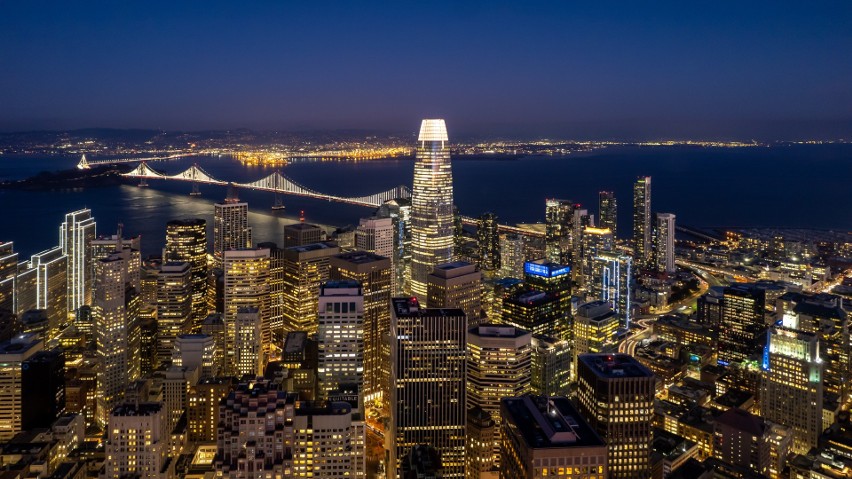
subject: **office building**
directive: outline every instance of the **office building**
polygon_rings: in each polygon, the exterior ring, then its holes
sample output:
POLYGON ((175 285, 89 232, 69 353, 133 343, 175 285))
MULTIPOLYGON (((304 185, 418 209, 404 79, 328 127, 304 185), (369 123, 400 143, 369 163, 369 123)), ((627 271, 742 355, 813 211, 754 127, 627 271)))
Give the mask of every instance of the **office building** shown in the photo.
POLYGON ((397 295, 407 294, 410 290, 411 264, 411 225, 410 221, 411 203, 409 199, 398 198, 383 203, 376 212, 376 217, 385 218, 391 218, 394 231, 394 252, 390 258, 394 269, 393 277, 394 281, 393 293, 397 295))
POLYGON ((355 232, 355 249, 358 250, 376 254, 388 258, 393 258, 394 254, 394 246, 395 232, 392 218, 388 217, 371 217, 367 218, 361 218, 358 226, 355 232))
POLYGON ((764 321, 765 301, 765 293, 760 289, 748 284, 736 283, 723 290, 721 326, 719 333, 719 348, 718 359, 724 364, 744 361, 757 351, 759 341, 766 328, 764 321))
POLYGON ((193 325, 198 325, 208 314, 206 303, 208 264, 207 266, 207 244, 206 223, 205 219, 196 219, 173 220, 168 222, 166 226, 166 243, 163 255, 163 262, 185 262, 190 264, 192 291, 192 315, 193 325))
POLYGON ((580 259, 575 265, 581 269, 579 277, 580 284, 586 291, 591 292, 594 290, 595 279, 597 271, 596 267, 597 265, 595 258, 604 253, 613 251, 614 247, 613 232, 607 228, 587 227, 583 229, 582 240, 579 253, 580 259))
POLYGON ((215 443, 217 439, 217 427, 219 420, 219 404, 236 386, 234 379, 230 377, 216 377, 214 378, 202 378, 196 385, 190 385, 190 390, 187 397, 187 438, 189 442, 198 443, 215 443))
POLYGON ((301 222, 284 226, 284 248, 288 248, 298 246, 302 246, 310 244, 318 243, 324 240, 325 233, 323 229, 316 225, 301 222))
POLYGON ((226 338, 226 328, 222 314, 210 314, 201 324, 200 333, 212 337, 214 342, 214 368, 218 370, 218 375, 225 375, 228 369, 228 364, 230 360, 227 351, 229 341, 226 338))
POLYGON ((365 448, 365 433, 363 420, 357 410, 350 403, 337 401, 319 402, 301 401, 295 411, 293 422, 293 434, 292 447, 294 459, 293 477, 312 477, 334 479, 364 478, 366 473, 365 448))
POLYGON ((10 241, 5 242, 0 242, 0 311, 6 311, 14 314, 16 310, 15 300, 16 280, 18 265, 18 253, 14 251, 14 244, 10 241))
POLYGON ((242 306, 237 309, 235 320, 234 360, 236 377, 248 376, 255 377, 262 375, 264 364, 264 358, 261 345, 261 316, 259 308, 255 306, 242 306))
POLYGON ((573 223, 574 205, 572 201, 561 199, 546 199, 546 209, 545 213, 546 229, 545 239, 546 243, 546 256, 548 260, 554 263, 565 263, 570 259, 571 249, 571 236, 573 232, 573 223))
POLYGON ((271 348, 271 334, 269 322, 270 306, 269 283, 269 268, 270 262, 268 249, 226 250, 223 257, 225 274, 224 297, 224 312, 223 317, 226 333, 226 374, 236 374, 237 368, 235 353, 235 347, 237 316, 240 309, 246 307, 255 308, 259 316, 260 338, 260 343, 263 348, 271 348))
POLYGON ((482 313, 482 273, 472 264, 466 262, 458 261, 449 263, 436 265, 427 278, 427 306, 431 308, 457 308, 462 309, 472 325, 478 323, 482 313))
POLYGON ((453 189, 451 165, 447 131, 444 120, 428 119, 422 122, 418 139, 412 195, 411 220, 412 246, 411 275, 411 294, 423 298, 427 297, 427 277, 436 265, 451 262, 454 258, 453 189))
POLYGON ((233 188, 229 186, 229 194, 223 203, 214 203, 213 254, 215 267, 222 268, 224 251, 233 250, 247 249, 252 247, 252 231, 248 224, 248 203, 239 201, 233 188))
POLYGON ((43 342, 30 335, 21 335, 0 344, 0 399, 2 406, 0 410, 0 441, 6 442, 10 440, 19 432, 23 431, 23 423, 24 395, 22 386, 24 373, 23 364, 43 349, 43 342))
POLYGON ((531 371, 530 392, 533 394, 549 396, 561 396, 570 394, 571 372, 573 360, 573 352, 572 343, 566 340, 557 339, 533 333, 531 340, 531 371))
POLYGON ((614 479, 627 478, 650 478, 651 465, 650 461, 652 436, 651 429, 654 402, 655 380, 653 373, 631 356, 623 354, 585 354, 579 356, 577 373, 578 383, 577 397, 581 415, 588 420, 593 429, 604 439, 608 448, 608 478, 614 479))
POLYGON ((674 247, 675 239, 675 215, 671 213, 657 213, 655 222, 653 243, 654 249, 653 253, 656 271, 663 273, 672 273, 676 271, 675 264, 675 251, 674 247))
POLYGON ((602 353, 615 349, 615 335, 619 325, 618 318, 608 302, 601 300, 583 304, 578 307, 574 317, 574 371, 577 371, 577 360, 580 355, 590 353, 602 353))
POLYGON ((612 230, 613 236, 617 236, 617 202, 614 191, 601 191, 599 194, 599 222, 598 227, 612 230))
POLYGON ((529 392, 531 372, 531 333, 522 329, 506 325, 483 324, 469 329, 467 339, 467 364, 466 397, 467 409, 479 408, 489 415, 495 423, 495 434, 491 439, 492 447, 488 453, 493 456, 492 464, 498 468, 501 464, 499 454, 499 438, 496 434, 503 419, 500 413, 500 399, 508 397, 516 397, 529 392))
POLYGON ((793 329, 796 325, 788 316, 783 326, 773 326, 767 332, 767 342, 763 352, 761 390, 761 413, 768 420, 791 427, 793 440, 792 451, 801 454, 806 454, 811 448, 816 446, 818 437, 823 430, 822 409, 824 394, 823 378, 824 364, 820 356, 820 344, 815 334, 793 329))
POLYGON ((502 234, 499 239, 500 243, 500 249, 501 265, 500 276, 508 278, 521 278, 523 275, 524 262, 526 261, 525 253, 524 240, 523 236, 516 234, 502 234))
POLYGON ((740 408, 730 408, 715 419, 714 427, 713 457, 732 465, 751 470, 772 479, 779 479, 786 476, 782 474, 790 448, 792 440, 791 432, 788 427, 773 423, 740 408))
POLYGON ((594 258, 596 265, 591 289, 593 298, 608 302, 619 318, 621 327, 629 329, 632 318, 632 305, 634 288, 633 269, 633 261, 632 257, 615 252, 602 252, 594 258))
POLYGON ((499 457, 499 449, 495 457, 494 451, 495 437, 499 442, 500 436, 500 431, 496 426, 494 418, 480 407, 474 407, 467 410, 466 446, 465 477, 472 479, 496 479, 499 475, 499 468, 494 459, 499 457))
POLYGON ((66 404, 65 393, 65 357, 60 347, 55 349, 37 351, 22 362, 20 366, 22 370, 21 379, 21 425, 23 430, 31 430, 37 428, 50 428, 54 421, 65 413, 66 404))
POLYGON ((104 448, 105 457, 104 471, 105 477, 136 477, 152 479, 169 479, 173 477, 168 468, 169 462, 169 431, 165 430, 163 403, 145 402, 138 404, 126 404, 115 407, 108 414, 108 427, 105 428, 107 437, 104 448))
POLYGON ((422 309, 416 298, 393 298, 392 302, 391 335, 391 405, 393 409, 386 439, 389 454, 388 477, 397 477, 402 459, 417 445, 428 444, 434 447, 440 455, 444 469, 444 478, 464 478, 466 413, 465 386, 467 321, 462 309, 422 309))
POLYGON ((330 265, 330 258, 340 252, 339 246, 332 242, 324 242, 286 248, 283 253, 283 316, 285 332, 304 331, 316 335, 318 322, 317 312, 318 306, 319 287, 321 283, 329 279, 330 265))
POLYGON ((175 338, 174 347, 172 354, 172 366, 185 367, 192 369, 198 369, 200 378, 205 379, 219 376, 220 372, 216 361, 217 357, 216 344, 213 336, 205 334, 181 334, 175 338))
POLYGON ((64 221, 60 227, 60 246, 67 257, 67 290, 68 312, 74 312, 81 306, 91 304, 93 284, 92 273, 92 259, 89 244, 96 236, 96 224, 90 209, 82 209, 66 214, 64 221))
POLYGON ((67 274, 68 258, 59 246, 31 256, 30 267, 35 270, 36 280, 36 307, 45 311, 48 319, 48 331, 46 337, 46 343, 55 340, 68 322, 67 293, 67 274))
POLYGON ((634 264, 638 267, 644 268, 649 266, 652 256, 651 190, 651 176, 641 176, 634 182, 633 191, 633 234, 634 264))
POLYGON ((350 280, 327 281, 320 286, 318 305, 318 376, 322 398, 328 398, 329 394, 339 390, 346 385, 353 385, 359 393, 362 389, 364 365, 364 296, 360 283, 350 280))
POLYGON ((531 395, 501 399, 501 415, 504 419, 502 426, 501 454, 504 459, 500 477, 507 479, 525 479, 551 477, 570 479, 605 479, 611 477, 608 473, 607 445, 566 397, 552 397, 531 395))
POLYGON ((498 221, 496 215, 491 212, 480 215, 477 232, 477 239, 479 250, 479 255, 480 267, 490 276, 494 276, 500 271, 501 267, 500 238, 498 230, 498 221))
POLYGON ((535 334, 540 334, 555 338, 569 338, 571 333, 569 331, 570 323, 567 317, 562 299, 552 294, 536 290, 527 290, 513 294, 503 300, 502 309, 502 322, 520 328, 530 331, 535 334))
POLYGON ((171 358, 176 337, 191 330, 193 313, 193 289, 191 264, 187 262, 170 262, 162 265, 161 270, 157 277, 156 314, 158 330, 157 339, 157 354, 160 363, 168 362, 171 358))
POLYGON ((258 248, 270 250, 269 295, 269 302, 270 306, 269 317, 270 341, 272 350, 280 350, 283 343, 285 334, 284 329, 284 315, 283 311, 284 291, 284 250, 280 248, 274 242, 264 242, 256 244, 258 248))
POLYGON ((369 410, 378 407, 386 417, 389 411, 386 402, 389 398, 390 348, 388 333, 390 329, 390 300, 394 284, 392 276, 393 271, 390 259, 375 254, 355 251, 336 255, 330 258, 330 280, 351 280, 359 283, 363 294, 364 312, 363 340, 364 344, 363 359, 364 365, 362 394, 365 405, 369 410))

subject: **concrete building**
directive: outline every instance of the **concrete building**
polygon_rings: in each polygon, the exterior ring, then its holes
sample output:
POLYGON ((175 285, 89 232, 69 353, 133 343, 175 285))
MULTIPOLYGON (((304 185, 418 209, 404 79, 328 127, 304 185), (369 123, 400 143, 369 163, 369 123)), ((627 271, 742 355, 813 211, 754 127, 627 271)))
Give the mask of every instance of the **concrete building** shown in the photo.
POLYGON ((465 262, 459 261, 437 265, 427 278, 427 305, 431 308, 457 308, 462 309, 470 322, 474 325, 479 321, 482 309, 482 273, 472 264, 465 262))

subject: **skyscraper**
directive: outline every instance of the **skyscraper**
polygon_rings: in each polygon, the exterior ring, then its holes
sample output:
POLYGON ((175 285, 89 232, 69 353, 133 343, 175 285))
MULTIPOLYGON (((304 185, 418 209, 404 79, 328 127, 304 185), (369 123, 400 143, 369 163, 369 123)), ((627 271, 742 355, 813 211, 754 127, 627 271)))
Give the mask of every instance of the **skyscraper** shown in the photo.
POLYGON ((400 295, 410 293, 411 265, 411 200, 398 198, 383 203, 376 212, 377 217, 392 219, 394 230, 394 252, 391 258, 394 270, 394 294, 400 295))
POLYGON ((566 395, 570 392, 571 379, 570 375, 572 367, 572 342, 560 339, 556 339, 541 335, 533 334, 531 341, 531 352, 532 350, 530 393, 547 396, 566 395))
POLYGON ((283 251, 283 287, 282 306, 283 324, 285 332, 305 331, 311 334, 316 334, 318 322, 317 318, 319 287, 322 282, 329 279, 330 265, 330 258, 340 252, 340 248, 333 242, 324 242, 286 248, 283 251))
POLYGON ((489 277, 494 276, 501 268, 500 238, 498 230, 497 216, 491 212, 480 215, 477 233, 480 265, 489 277))
POLYGON ((670 213, 657 213, 654 231, 654 261, 656 270, 660 272, 671 273, 676 272, 675 263, 675 253, 674 249, 675 231, 675 215, 670 213))
POLYGON ((236 373, 235 341, 237 317, 240 308, 249 307, 257 308, 260 316, 261 344, 265 347, 272 346, 269 342, 271 335, 269 329, 269 268, 270 262, 268 249, 245 249, 241 250, 228 250, 224 252, 224 269, 225 273, 224 298, 224 316, 226 347, 226 374, 232 374, 236 373))
POLYGON ((244 306, 238 308, 235 317, 234 363, 236 376, 241 377, 246 375, 255 377, 263 374, 263 359, 261 347, 261 315, 258 306, 244 306))
POLYGON ((239 201, 232 189, 225 201, 214 205, 214 261, 217 268, 222 266, 223 252, 232 249, 244 249, 252 247, 252 231, 248 224, 248 203, 239 201))
POLYGON ((361 218, 358 227, 355 232, 355 247, 357 250, 369 252, 388 258, 393 258, 394 250, 394 232, 393 219, 389 217, 384 218, 374 217, 368 218, 361 218))
POLYGON ((598 227, 603 228, 607 228, 612 231, 614 236, 617 236, 617 202, 614 191, 601 191, 599 194, 599 222, 598 227))
POLYGON ((421 309, 416 298, 393 298, 392 303, 391 337, 392 365, 391 382, 392 386, 390 404, 394 409, 391 415, 390 428, 386 437, 389 454, 388 477, 397 478, 401 461, 416 445, 429 444, 440 453, 445 478, 464 478, 466 413, 465 407, 466 319, 461 309, 421 309))
POLYGON ((67 296, 67 256, 63 254, 61 248, 57 247, 32 255, 30 266, 36 270, 37 296, 37 308, 45 310, 48 317, 49 329, 46 339, 47 343, 57 337, 68 321, 67 296))
POLYGON ((92 278, 93 271, 91 265, 92 259, 88 244, 96 237, 96 224, 89 209, 83 209, 66 214, 65 220, 60 227, 60 245, 63 253, 68 257, 67 276, 67 291, 68 311, 73 312, 81 306, 91 304, 93 283, 92 278))
POLYGON ((614 242, 612 230, 605 228, 585 227, 583 231, 579 254, 579 261, 574 264, 582 270, 578 276, 580 284, 585 291, 590 292, 593 290, 597 264, 595 258, 602 253, 614 250, 614 242))
POLYGON ((422 122, 418 140, 413 184, 411 217, 412 245, 411 287, 413 295, 425 298, 427 294, 427 277, 435 265, 452 262, 454 254, 453 191, 451 166, 447 130, 444 120, 436 119, 427 119, 422 122))
POLYGON ((170 262, 163 265, 161 270, 157 277, 157 298, 156 302, 158 333, 158 339, 157 354, 159 363, 168 362, 171 358, 176 337, 190 331, 191 327, 193 293, 192 288, 191 265, 187 262, 170 262))
POLYGON ((736 283, 724 289, 722 303, 721 327, 719 331, 719 348, 718 359, 725 364, 744 361, 756 351, 759 340, 766 328, 764 322, 765 292, 749 284, 736 283))
POLYGON ((481 314, 482 280, 482 275, 473 264, 458 261, 450 263, 437 265, 427 279, 427 306, 431 308, 459 308, 463 310, 471 323, 478 323, 481 314))
POLYGON ((108 412, 108 427, 104 427, 106 434, 104 471, 106 477, 121 477, 127 475, 143 478, 164 478, 163 472, 168 463, 169 443, 169 435, 165 427, 166 423, 163 403, 144 402, 146 403, 121 405, 108 412))
POLYGON ((577 371, 577 360, 580 355, 588 353, 601 353, 615 348, 615 334, 619 326, 618 318, 607 301, 598 300, 581 305, 574 316, 574 371, 577 371))
POLYGON ((548 260, 554 263, 561 263, 567 260, 570 253, 570 241, 572 232, 573 214, 574 207, 572 201, 563 199, 546 199, 546 209, 545 213, 546 229, 546 256, 548 260))
POLYGON ((500 276, 508 278, 521 278, 523 274, 524 263, 526 259, 525 255, 524 240, 523 236, 516 234, 504 234, 499 236, 500 245, 501 267, 500 276))
POLYGON ((324 282, 320 287, 318 309, 318 374, 321 395, 325 398, 345 385, 355 387, 358 392, 362 391, 364 366, 364 296, 360 283, 350 280, 324 282))
POLYGON ((43 342, 31 335, 19 335, 11 340, 0 343, 0 400, 4 406, 0 410, 0 441, 9 441, 16 434, 22 430, 23 402, 22 384, 23 378, 23 363, 43 349, 43 342))
POLYGON ((301 222, 284 226, 284 248, 307 245, 323 241, 325 234, 324 230, 320 227, 316 225, 301 222))
POLYGON ((577 394, 579 409, 582 415, 605 441, 608 447, 608 466, 610 479, 637 478, 649 478, 651 474, 650 462, 652 437, 651 422, 653 415, 655 380, 653 373, 631 356, 624 354, 585 354, 578 357, 578 389, 577 394))
POLYGON ((628 330, 631 320, 631 304, 633 296, 633 284, 632 257, 615 252, 604 251, 595 258, 596 265, 593 279, 594 283, 591 287, 593 298, 609 302, 621 321, 621 326, 628 330))
POLYGON ((185 262, 190 263, 192 291, 192 315, 195 325, 199 324, 207 315, 206 295, 207 287, 207 244, 206 223, 204 219, 169 220, 166 227, 166 243, 163 255, 163 261, 185 262))
POLYGON ((635 265, 639 267, 647 267, 651 259, 652 234, 651 213, 651 176, 643 176, 638 178, 634 184, 633 191, 633 242, 635 265))
POLYGON ((14 251, 14 246, 12 241, 0 242, 0 310, 4 310, 14 314, 16 310, 15 300, 16 280, 18 265, 18 253, 14 251))

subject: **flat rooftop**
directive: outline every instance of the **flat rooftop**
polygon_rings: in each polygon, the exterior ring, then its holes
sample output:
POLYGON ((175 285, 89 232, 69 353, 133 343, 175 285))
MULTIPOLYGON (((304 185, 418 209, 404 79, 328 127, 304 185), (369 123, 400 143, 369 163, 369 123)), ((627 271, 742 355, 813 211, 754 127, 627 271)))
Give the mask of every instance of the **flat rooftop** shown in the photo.
POLYGON ((632 356, 625 354, 581 354, 577 360, 584 364, 599 377, 608 378, 654 377, 654 375, 651 371, 632 356))
POLYGON ((452 316, 465 316, 464 310, 457 308, 422 308, 416 297, 407 297, 403 298, 392 298, 391 301, 393 309, 397 317, 408 317, 412 316, 427 317, 452 316))
POLYGON ((334 258, 355 264, 365 264, 388 260, 388 258, 374 253, 359 251, 343 253, 334 256, 334 258))
POLYGON ((514 424, 528 446, 535 449, 575 447, 592 447, 596 446, 605 447, 605 443, 581 416, 566 397, 553 397, 525 395, 517 398, 505 398, 501 400, 501 409, 508 416, 503 419, 514 424))

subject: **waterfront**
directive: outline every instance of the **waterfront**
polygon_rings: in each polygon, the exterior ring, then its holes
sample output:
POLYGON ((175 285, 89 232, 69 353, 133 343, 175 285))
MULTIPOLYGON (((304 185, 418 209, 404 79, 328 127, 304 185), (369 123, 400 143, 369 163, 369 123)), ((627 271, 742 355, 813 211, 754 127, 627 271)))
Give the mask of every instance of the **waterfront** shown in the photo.
MULTIPOLYGON (((852 230, 852 189, 848 186, 852 163, 852 144, 778 146, 767 148, 616 147, 561 158, 536 156, 517 159, 455 158, 453 165, 455 201, 464 215, 474 216, 493 210, 504 223, 543 221, 545 197, 571 198, 597 213, 597 191, 614 190, 619 200, 619 235, 630 237, 632 181, 640 174, 653 176, 654 211, 674 211, 680 224, 696 226, 750 226, 852 230)), ((100 234, 111 234, 122 221, 128 234, 142 234, 144 254, 155 254, 163 243, 165 224, 169 219, 191 217, 212 218, 212 203, 225 197, 225 187, 201 186, 202 197, 190 197, 190 183, 151 180, 149 189, 125 186, 42 192, 0 190, 0 202, 7 206, 6 217, 0 226, 0 240, 15 240, 16 249, 27 255, 56 245, 58 227, 64 212, 87 206, 93 209, 100 234)), ((413 161, 408 158, 354 162, 340 161, 296 161, 281 170, 295 181, 317 191, 345 196, 371 194, 401 184, 411 184, 413 161)), ((357 224, 358 218, 371 214, 368 208, 284 195, 285 211, 272 212, 273 194, 241 190, 238 195, 250 204, 254 241, 281 241, 281 228, 304 211, 307 221, 339 226, 357 224)), ((243 165, 229 157, 198 157, 150 164, 169 174, 179 172, 196 162, 216 178, 243 182, 256 180, 276 169, 243 165)), ((0 157, 0 180, 19 179, 44 171, 53 171, 73 167, 80 158, 67 156, 48 158, 0 157)))

